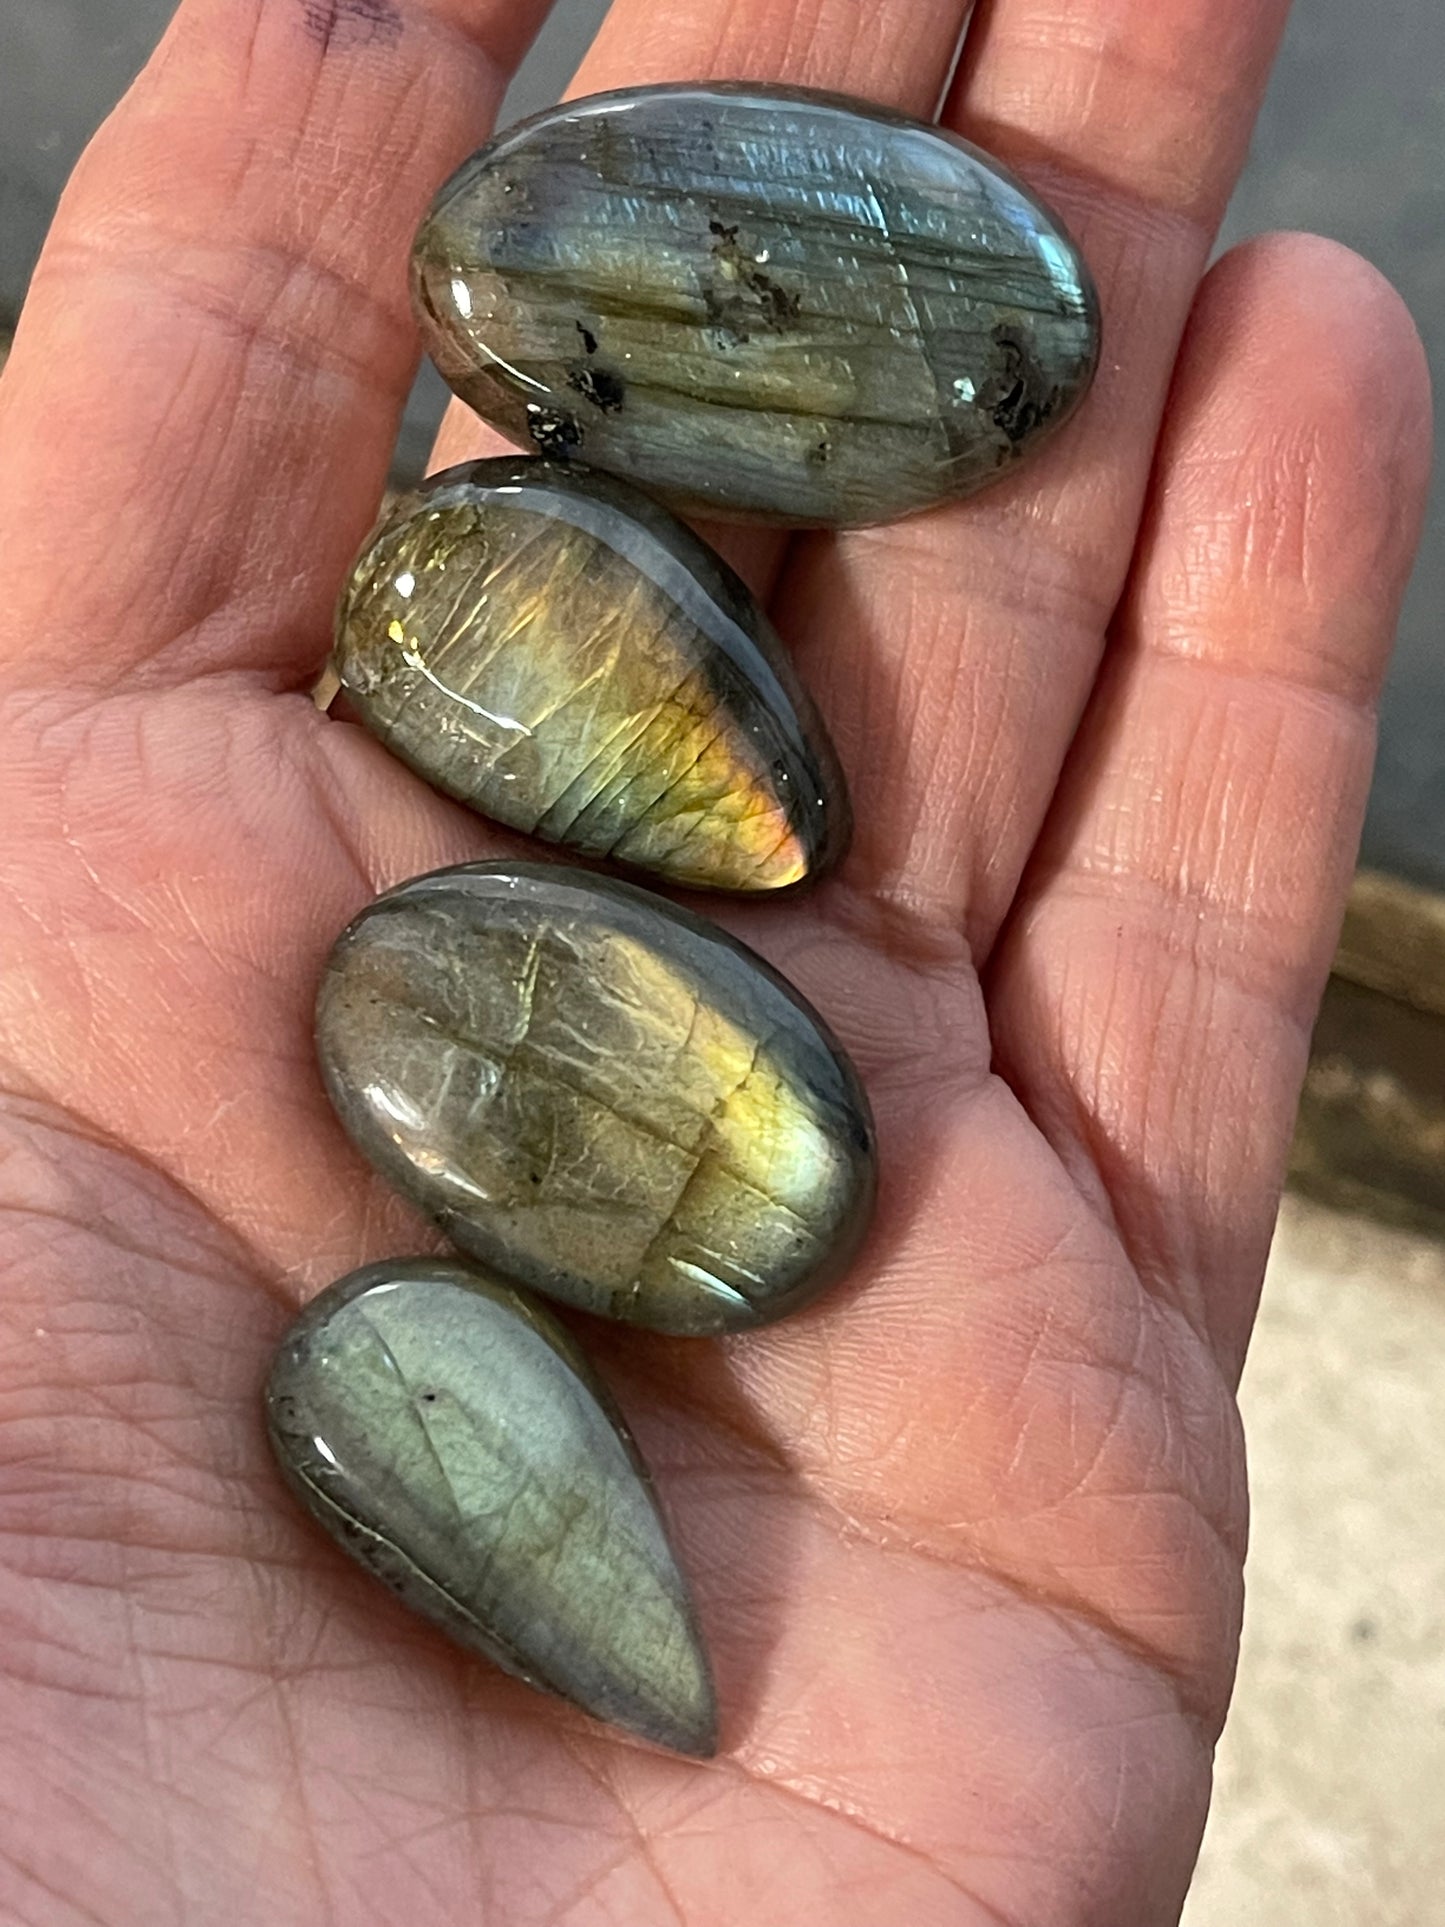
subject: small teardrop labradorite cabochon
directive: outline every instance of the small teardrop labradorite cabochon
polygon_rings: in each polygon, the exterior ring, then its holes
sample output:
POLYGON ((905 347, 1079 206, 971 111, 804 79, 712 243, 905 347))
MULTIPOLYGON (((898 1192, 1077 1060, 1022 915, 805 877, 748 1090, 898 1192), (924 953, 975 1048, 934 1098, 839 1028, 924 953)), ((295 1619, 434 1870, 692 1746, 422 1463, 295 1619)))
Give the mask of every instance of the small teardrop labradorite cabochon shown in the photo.
POLYGON ((282 1472, 304 1505, 342 1547, 423 1616, 516 1676, 663 1746, 700 1757, 716 1750, 716 1709, 706 1654, 645 1469, 614 1405, 570 1337, 526 1295, 477 1270, 435 1259, 379 1263, 344 1278, 311 1302, 281 1343, 265 1391, 268 1431, 282 1472))
POLYGON ((416 238, 412 287, 425 345, 454 391, 519 445, 621 474, 681 510, 794 525, 859 526, 888 521, 988 484, 1060 425, 1087 391, 1099 358, 1099 308, 1089 272, 1058 220, 1006 169, 949 132, 862 103, 797 89, 735 83, 652 87, 563 104, 509 130, 467 162, 443 189, 416 238))
POLYGON ((702 920, 637 888, 559 866, 501 862, 458 867, 413 880, 377 899, 334 946, 320 989, 316 1032, 324 1077, 339 1116, 364 1154, 461 1247, 516 1281, 590 1311, 661 1331, 702 1336, 764 1324, 804 1304, 845 1270, 865 1231, 874 1195, 874 1141, 868 1104, 853 1068, 814 1010, 757 956, 702 920))
POLYGON ((842 855, 851 826, 844 782, 828 738, 761 609, 727 565, 671 514, 616 478, 551 462, 514 457, 471 463, 439 475, 397 507, 371 538, 352 574, 338 611, 334 662, 342 684, 372 732, 429 782, 493 819, 580 852, 646 869, 683 886, 739 891, 781 890, 814 876, 842 855))

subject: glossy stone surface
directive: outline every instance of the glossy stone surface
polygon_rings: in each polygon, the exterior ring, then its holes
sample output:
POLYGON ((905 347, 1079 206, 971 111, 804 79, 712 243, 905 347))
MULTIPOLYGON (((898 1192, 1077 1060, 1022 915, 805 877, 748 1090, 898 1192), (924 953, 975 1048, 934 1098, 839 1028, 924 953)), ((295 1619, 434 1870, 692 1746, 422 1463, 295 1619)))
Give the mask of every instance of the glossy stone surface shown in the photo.
POLYGON ((281 1343, 264 1394, 269 1434, 283 1474, 308 1510, 342 1547, 423 1616, 516 1676, 663 1746, 698 1756, 714 1752, 716 1715, 709 1669, 692 1610, 644 1467, 620 1417, 573 1340, 535 1303, 500 1280, 443 1260, 380 1263, 345 1277, 309 1305, 281 1343))
POLYGON ((803 1304, 844 1271, 865 1229, 875 1188, 872 1125, 854 1070, 812 1009, 757 957, 703 921, 636 888, 555 865, 469 865, 414 880, 376 901, 333 948, 318 1000, 318 1047, 331 1100, 360 1149, 459 1245, 509 1277, 587 1310, 670 1333, 709 1334, 763 1324, 803 1304))
POLYGON ((375 534, 357 564, 338 611, 335 662, 343 686, 374 733, 429 782, 498 821, 594 857, 625 862, 690 887, 751 891, 783 889, 812 877, 842 854, 851 828, 845 786, 827 736, 760 607, 720 557, 668 512, 613 476, 551 462, 512 456, 450 470, 401 503, 375 534))
POLYGON ((988 484, 1061 425, 1089 386, 1099 353, 1099 310, 1088 271, 1058 222, 1008 171, 955 136, 860 103, 794 89, 719 84, 656 87, 565 104, 509 130, 465 164, 443 190, 416 240, 413 291, 426 346, 454 391, 519 444, 616 472, 683 510, 800 525, 856 526, 886 521, 988 484))

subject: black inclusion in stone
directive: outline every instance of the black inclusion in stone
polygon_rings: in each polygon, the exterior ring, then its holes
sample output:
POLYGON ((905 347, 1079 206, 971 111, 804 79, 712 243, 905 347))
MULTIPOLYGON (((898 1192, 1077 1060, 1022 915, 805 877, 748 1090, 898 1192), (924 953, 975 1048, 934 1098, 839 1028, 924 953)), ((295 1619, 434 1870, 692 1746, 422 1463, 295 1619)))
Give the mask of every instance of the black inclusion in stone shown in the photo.
POLYGON ((1099 358, 1101 317, 1089 271, 1061 224, 1009 170, 944 129, 829 95, 736 83, 648 88, 564 104, 509 130, 467 163, 442 190, 413 250, 414 296, 428 349, 454 390, 505 433, 557 454, 569 452, 568 424, 585 435, 585 459, 687 513, 841 527, 885 522, 990 484, 1063 425, 1088 390, 1099 358))
POLYGON ((625 385, 619 376, 606 369, 583 366, 572 371, 568 377, 568 385, 604 414, 614 414, 623 407, 626 393, 625 385))
POLYGON ((562 408, 533 403, 528 405, 526 412, 526 432, 539 453, 559 459, 564 459, 583 445, 584 433, 574 414, 562 408))

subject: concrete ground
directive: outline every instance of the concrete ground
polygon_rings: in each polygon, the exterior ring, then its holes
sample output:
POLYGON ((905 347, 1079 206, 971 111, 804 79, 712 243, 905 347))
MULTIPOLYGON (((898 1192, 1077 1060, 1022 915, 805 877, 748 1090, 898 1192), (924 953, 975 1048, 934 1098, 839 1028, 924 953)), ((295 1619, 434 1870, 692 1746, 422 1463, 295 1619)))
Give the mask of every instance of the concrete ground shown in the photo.
POLYGON ((1281 1216, 1257 1334, 1241 1391, 1251 1457, 1254 1517, 1243 1659, 1234 1707, 1220 1750, 1216 1801, 1183 1927, 1445 1927, 1445 1426, 1445 1249, 1290 1198, 1281 1216))

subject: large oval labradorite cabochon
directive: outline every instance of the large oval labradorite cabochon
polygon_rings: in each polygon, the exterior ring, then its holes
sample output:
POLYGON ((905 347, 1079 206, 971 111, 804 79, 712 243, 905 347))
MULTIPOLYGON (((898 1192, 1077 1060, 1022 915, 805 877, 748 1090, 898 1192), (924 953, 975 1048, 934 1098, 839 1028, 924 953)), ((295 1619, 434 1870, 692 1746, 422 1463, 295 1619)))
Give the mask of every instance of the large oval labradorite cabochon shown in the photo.
POLYGON ((1087 390, 1099 356, 1099 309, 1088 270, 1058 221, 1004 168, 954 135, 861 103, 795 89, 719 84, 654 87, 567 103, 512 128, 467 162, 442 191, 415 242, 412 285, 426 347, 455 392, 520 445, 619 473, 683 510, 796 525, 855 526, 884 522, 988 484, 1061 424, 1087 390))
POLYGON ((511 1279, 589 1311, 670 1333, 705 1335, 757 1326, 799 1307, 845 1270, 866 1229, 874 1194, 874 1140, 867 1100, 854 1070, 814 1010, 757 956, 702 920, 635 887, 555 865, 494 862, 444 870, 399 886, 362 912, 333 948, 318 997, 318 1045, 327 1090, 361 1151, 459 1245, 511 1279))
POLYGON ((498 1279, 440 1259, 375 1264, 334 1284, 308 1306, 280 1344, 265 1391, 268 1432, 282 1471, 309 1511, 345 1550, 422 1615, 515 1675, 667 1747, 702 1756, 715 1750, 715 1707, 706 1654, 646 1473, 618 1413, 573 1341, 540 1307, 498 1279))
POLYGON ((340 679, 370 729, 426 780, 493 819, 594 857, 618 860, 690 887, 753 892, 790 887, 816 875, 842 854, 851 828, 844 781, 826 734, 760 607, 719 556, 667 511, 613 476, 547 461, 512 456, 447 470, 402 502, 370 539, 340 600, 334 658, 340 679))

